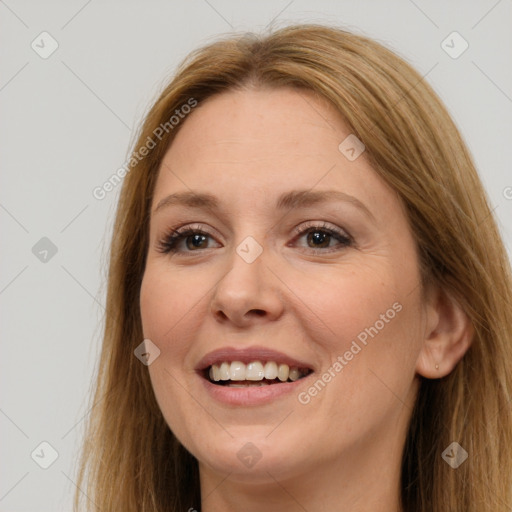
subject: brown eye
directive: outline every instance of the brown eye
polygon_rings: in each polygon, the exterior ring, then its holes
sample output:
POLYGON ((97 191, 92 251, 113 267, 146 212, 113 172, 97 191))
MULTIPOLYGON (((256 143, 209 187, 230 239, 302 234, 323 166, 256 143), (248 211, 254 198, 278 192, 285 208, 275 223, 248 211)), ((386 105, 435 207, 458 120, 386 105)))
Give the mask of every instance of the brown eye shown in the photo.
POLYGON ((208 239, 212 239, 212 236, 208 233, 200 229, 193 229, 189 227, 173 230, 165 235, 162 239, 158 241, 157 250, 165 254, 177 252, 183 253, 190 252, 196 252, 202 249, 208 249, 208 239), (185 248, 181 248, 183 242, 184 242, 185 248))
POLYGON ((185 239, 185 241, 187 248, 193 250, 193 249, 202 248, 207 248, 200 245, 204 245, 205 240, 207 239, 208 235, 200 234, 192 234, 194 235, 185 236, 181 237, 185 239))
POLYGON ((296 229, 297 236, 296 239, 297 240, 306 236, 306 240, 307 248, 311 249, 314 253, 323 253, 336 251, 353 245, 353 241, 349 235, 342 231, 331 227, 324 223, 321 225, 309 225, 296 229), (331 244, 334 240, 338 244, 331 244))
POLYGON ((323 248, 329 246, 330 239, 332 235, 323 231, 317 230, 308 232, 307 237, 308 243, 312 243, 315 244, 315 248, 323 248))

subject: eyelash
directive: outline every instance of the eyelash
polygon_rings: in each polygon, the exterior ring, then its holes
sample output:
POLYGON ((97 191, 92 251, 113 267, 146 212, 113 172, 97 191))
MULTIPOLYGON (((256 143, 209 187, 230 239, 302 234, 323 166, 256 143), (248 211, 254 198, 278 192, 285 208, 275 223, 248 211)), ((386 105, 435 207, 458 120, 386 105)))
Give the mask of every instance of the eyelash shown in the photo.
MULTIPOLYGON (((194 251, 178 251, 177 248, 178 243, 192 235, 203 235, 213 238, 207 231, 204 231, 202 225, 194 228, 187 226, 180 228, 172 229, 161 238, 157 243, 157 251, 165 254, 181 252, 189 253, 200 252, 201 248, 194 251)), ((337 240, 342 248, 353 246, 354 242, 351 236, 342 231, 328 226, 325 222, 320 225, 308 221, 305 226, 294 228, 295 236, 294 240, 306 234, 313 232, 323 232, 337 240)), ((335 252, 341 250, 332 248, 322 249, 318 249, 310 248, 308 252, 315 254, 335 252)))

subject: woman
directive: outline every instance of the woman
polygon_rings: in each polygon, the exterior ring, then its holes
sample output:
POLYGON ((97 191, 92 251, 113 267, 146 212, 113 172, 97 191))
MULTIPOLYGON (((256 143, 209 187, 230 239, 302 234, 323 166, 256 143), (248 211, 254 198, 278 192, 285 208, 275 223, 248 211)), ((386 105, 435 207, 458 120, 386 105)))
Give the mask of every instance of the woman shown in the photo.
POLYGON ((374 41, 334 28, 298 24, 264 37, 230 38, 202 48, 189 57, 147 115, 133 152, 133 164, 124 178, 112 243, 103 351, 79 481, 90 502, 103 511, 259 510, 497 511, 512 507, 511 357, 512 291, 510 265, 485 194, 470 156, 454 124, 434 92, 408 64, 374 41))

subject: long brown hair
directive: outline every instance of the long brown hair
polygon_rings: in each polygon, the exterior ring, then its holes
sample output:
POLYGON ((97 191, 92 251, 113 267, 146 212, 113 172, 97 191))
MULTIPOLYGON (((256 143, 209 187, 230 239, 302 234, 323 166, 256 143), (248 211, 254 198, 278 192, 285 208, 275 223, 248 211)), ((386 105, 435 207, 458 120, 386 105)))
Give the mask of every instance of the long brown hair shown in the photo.
MULTIPOLYGON (((307 88, 330 101, 340 112, 353 133, 366 145, 366 154, 377 173, 395 189, 406 208, 408 218, 419 252, 423 279, 435 282, 456 298, 474 326, 473 343, 449 376, 434 380, 422 378, 405 445, 402 463, 402 505, 405 512, 492 512, 510 509, 512 489, 512 281, 510 264, 487 197, 464 142, 444 106, 428 84, 409 64, 375 41, 337 28, 310 24, 286 27, 264 36, 230 36, 191 53, 146 116, 133 151, 137 152, 173 114, 192 99, 200 103, 218 93, 247 86, 307 88), (470 454, 467 460, 455 470, 442 460, 441 453, 455 440, 470 454)), ((165 132, 154 148, 131 167, 124 178, 112 237, 103 346, 82 455, 75 504, 77 511, 85 494, 85 505, 106 512, 156 512, 198 509, 200 501, 197 461, 180 445, 165 422, 154 396, 146 367, 134 357, 134 350, 143 339, 139 306, 139 294, 148 246, 149 214, 154 186, 162 158, 185 119, 165 132)))

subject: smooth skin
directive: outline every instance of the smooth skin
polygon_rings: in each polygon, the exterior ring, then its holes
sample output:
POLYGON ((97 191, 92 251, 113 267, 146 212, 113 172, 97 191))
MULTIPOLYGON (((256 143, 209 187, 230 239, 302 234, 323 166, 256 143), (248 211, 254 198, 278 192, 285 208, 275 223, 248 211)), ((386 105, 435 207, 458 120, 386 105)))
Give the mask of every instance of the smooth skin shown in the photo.
POLYGON ((162 162, 153 198, 147 263, 141 287, 140 304, 144 335, 159 347, 161 355, 148 367, 156 398, 170 429, 199 462, 203 511, 316 511, 325 510, 397 512, 399 508, 401 454, 419 383, 419 376, 439 378, 449 374, 471 344, 471 325, 457 303, 432 284, 422 300, 417 252, 404 210, 396 193, 375 173, 363 155, 350 162, 337 147, 351 132, 333 106, 310 92, 287 88, 273 89, 250 88, 219 94, 202 103, 187 117, 162 162), (194 368, 206 353, 221 347, 250 347, 255 345, 269 347, 310 363, 316 373, 293 392, 265 405, 232 407, 212 399, 194 368), (299 402, 298 393, 306 390, 346 352, 360 333, 374 324, 397 302, 403 307, 307 405, 299 402), (279 195, 297 189, 312 191, 336 190, 354 197, 368 208, 369 214, 350 201, 327 201, 309 207, 275 210, 279 195), (190 191, 214 194, 221 205, 218 211, 174 205, 156 207, 169 194, 190 191), (189 226, 195 229, 208 232, 204 242, 193 244, 192 236, 177 243, 177 252, 163 253, 158 245, 170 229, 189 226), (235 250, 250 235, 264 251, 249 264, 235 250), (249 441, 261 452, 261 459, 250 468, 242 464, 236 453, 249 441), (348 235, 353 242, 348 246, 322 231, 324 225, 348 235), (294 230, 313 227, 317 238, 294 230))

